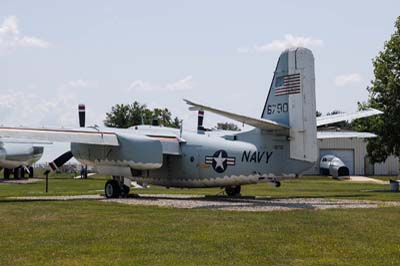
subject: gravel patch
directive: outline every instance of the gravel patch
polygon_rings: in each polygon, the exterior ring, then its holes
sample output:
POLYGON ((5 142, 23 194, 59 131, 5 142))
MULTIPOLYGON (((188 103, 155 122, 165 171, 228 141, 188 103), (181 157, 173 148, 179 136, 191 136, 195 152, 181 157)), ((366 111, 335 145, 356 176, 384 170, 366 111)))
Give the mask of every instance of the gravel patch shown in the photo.
POLYGON ((396 206, 400 206, 400 202, 369 201, 355 200, 333 200, 322 198, 290 198, 284 199, 264 198, 260 197, 254 198, 238 198, 216 197, 169 195, 140 195, 139 197, 122 199, 107 199, 102 201, 109 202, 113 202, 132 205, 145 205, 176 208, 199 209, 229 210, 238 211, 284 211, 306 209, 331 209, 340 208, 344 209, 359 208, 372 208, 396 206))
POLYGON ((317 209, 321 210, 328 209, 333 209, 372 208, 400 206, 400 202, 392 201, 393 202, 381 201, 351 200, 341 200, 321 198, 289 198, 283 199, 260 197, 251 197, 231 198, 220 196, 207 197, 200 195, 167 195, 159 194, 155 195, 144 194, 140 195, 132 195, 128 198, 112 199, 107 199, 99 195, 60 196, 26 197, 14 197, 8 199, 19 200, 58 200, 62 201, 67 200, 97 200, 102 202, 135 205, 155 206, 172 208, 195 209, 229 210, 236 211, 285 211, 307 209, 317 209))

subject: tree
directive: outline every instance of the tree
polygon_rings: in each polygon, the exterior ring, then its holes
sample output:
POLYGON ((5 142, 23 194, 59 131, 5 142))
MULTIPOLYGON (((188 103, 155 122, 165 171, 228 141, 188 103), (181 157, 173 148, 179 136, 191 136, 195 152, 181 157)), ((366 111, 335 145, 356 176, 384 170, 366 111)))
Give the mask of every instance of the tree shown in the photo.
POLYGON ((146 124, 151 124, 153 120, 157 120, 159 124, 167 127, 180 128, 180 121, 177 116, 172 120, 172 115, 170 111, 166 108, 162 109, 156 108, 152 110, 147 108, 146 104, 141 104, 136 101, 131 104, 118 104, 112 107, 110 112, 106 114, 106 118, 104 124, 109 127, 128 128, 135 125, 146 124))
POLYGON ((240 131, 240 129, 237 125, 233 123, 226 122, 224 123, 217 123, 216 129, 219 130, 223 130, 236 131, 240 131))
POLYGON ((358 130, 374 132, 379 137, 368 140, 367 151, 370 158, 373 163, 378 162, 384 162, 389 155, 400 156, 400 64, 400 17, 398 17, 395 23, 395 31, 384 45, 384 49, 373 59, 374 73, 374 79, 371 83, 371 86, 367 88, 369 95, 367 103, 359 104, 359 109, 363 109, 371 107, 383 111, 382 115, 372 117, 355 122, 354 125, 358 130))

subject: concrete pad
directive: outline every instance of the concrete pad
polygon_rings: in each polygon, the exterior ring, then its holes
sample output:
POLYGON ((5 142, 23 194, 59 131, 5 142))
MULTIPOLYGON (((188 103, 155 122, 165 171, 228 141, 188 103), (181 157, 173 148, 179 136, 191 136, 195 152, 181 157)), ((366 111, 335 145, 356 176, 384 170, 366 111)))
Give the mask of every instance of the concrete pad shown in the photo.
POLYGON ((390 202, 386 201, 350 200, 343 200, 320 198, 268 198, 264 197, 246 198, 234 198, 222 197, 208 198, 203 195, 183 195, 161 194, 140 194, 136 195, 132 195, 128 198, 108 199, 99 195, 60 196, 21 197, 6 198, 8 199, 24 201, 62 201, 85 200, 94 200, 102 202, 132 205, 153 206, 172 208, 193 209, 225 210, 236 211, 248 211, 246 212, 258 211, 262 212, 277 211, 306 210, 306 209, 319 210, 343 208, 347 209, 364 208, 400 207, 400 201, 394 201, 390 202))
POLYGON ((380 184, 389 184, 389 181, 385 181, 368 177, 362 176, 350 176, 350 177, 349 181, 356 182, 368 182, 380 184))
POLYGON ((1 179, 0 181, 0 185, 3 184, 26 184, 35 183, 40 181, 44 181, 41 179, 34 178, 30 178, 28 179, 1 179))

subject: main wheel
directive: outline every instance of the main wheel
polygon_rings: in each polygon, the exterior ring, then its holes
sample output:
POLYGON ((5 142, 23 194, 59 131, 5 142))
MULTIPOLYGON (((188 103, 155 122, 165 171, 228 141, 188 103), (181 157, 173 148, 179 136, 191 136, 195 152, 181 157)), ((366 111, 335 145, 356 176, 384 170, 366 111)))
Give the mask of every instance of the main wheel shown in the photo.
POLYGON ((11 172, 10 169, 6 168, 4 168, 3 172, 4 170, 4 179, 9 179, 10 177, 11 172))
POLYGON ((13 170, 14 179, 19 179, 21 176, 21 168, 19 167, 15 168, 13 170))
POLYGON ((108 198, 118 198, 120 195, 121 194, 120 187, 117 181, 115 180, 110 180, 106 182, 105 187, 105 196, 108 198))
POLYGON ((225 187, 225 191, 227 195, 231 197, 236 196, 240 196, 241 186, 233 186, 229 187, 225 187))
POLYGON ((33 178, 34 176, 34 169, 31 165, 31 167, 29 167, 29 178, 33 178))
POLYGON ((123 196, 126 197, 127 197, 130 191, 130 187, 129 187, 125 185, 124 184, 122 188, 123 196))

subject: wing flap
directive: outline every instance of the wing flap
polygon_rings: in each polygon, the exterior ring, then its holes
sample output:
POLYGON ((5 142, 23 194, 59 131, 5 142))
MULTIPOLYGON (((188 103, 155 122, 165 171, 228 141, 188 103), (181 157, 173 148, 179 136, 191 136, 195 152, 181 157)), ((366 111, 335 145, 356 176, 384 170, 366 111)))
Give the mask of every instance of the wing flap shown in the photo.
POLYGON ((118 137, 114 132, 104 132, 95 130, 83 129, 58 129, 36 128, 8 127, 0 127, 0 137, 8 138, 25 139, 40 141, 68 142, 91 144, 104 145, 115 146, 119 146, 118 137))
POLYGON ((211 112, 228 118, 248 125, 262 129, 267 130, 286 130, 290 128, 287 125, 281 124, 271 120, 254 118, 242 115, 229 112, 206 106, 192 102, 188 100, 184 99, 184 100, 187 104, 199 109, 211 112))
POLYGON ((370 116, 379 115, 384 113, 380 111, 372 108, 369 109, 353 113, 347 113, 334 115, 317 117, 317 127, 320 126, 331 124, 339 122, 353 120, 361 118, 369 117, 370 116))

